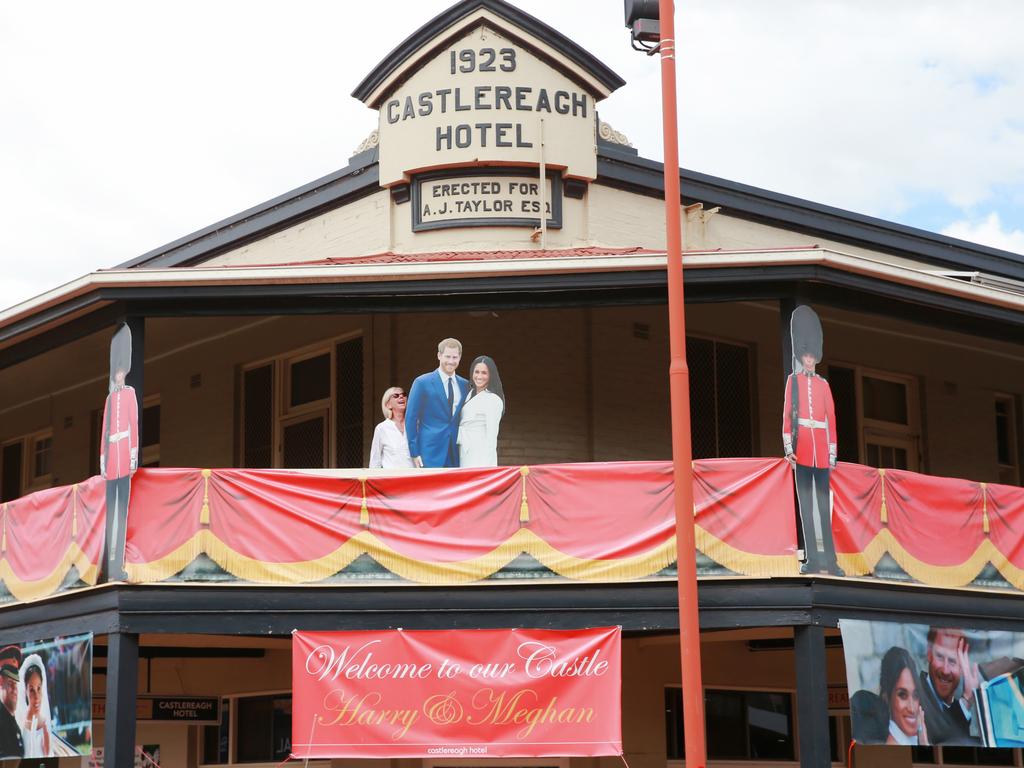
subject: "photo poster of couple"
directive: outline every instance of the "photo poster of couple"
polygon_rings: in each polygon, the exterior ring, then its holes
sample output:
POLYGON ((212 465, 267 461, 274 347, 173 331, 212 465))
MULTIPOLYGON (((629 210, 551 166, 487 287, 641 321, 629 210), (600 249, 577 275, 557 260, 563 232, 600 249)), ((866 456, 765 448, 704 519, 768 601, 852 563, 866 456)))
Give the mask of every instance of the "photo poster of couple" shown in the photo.
POLYGON ((854 620, 840 620, 846 667, 853 737, 856 743, 882 745, 950 745, 1001 748, 1024 747, 1024 634, 1006 631, 854 620))
POLYGON ((381 408, 384 420, 376 426, 372 443, 369 467, 388 469, 463 467, 498 467, 497 444, 501 421, 506 412, 506 398, 496 362, 488 355, 475 356, 467 369, 467 378, 460 373, 464 347, 458 339, 449 337, 438 341, 436 352, 437 367, 417 376, 408 390, 399 386, 388 387, 382 394, 381 408))
POLYGON ((87 756, 92 750, 92 674, 93 634, 88 634, 0 646, 0 679, 3 705, 0 709, 0 759, 87 756))

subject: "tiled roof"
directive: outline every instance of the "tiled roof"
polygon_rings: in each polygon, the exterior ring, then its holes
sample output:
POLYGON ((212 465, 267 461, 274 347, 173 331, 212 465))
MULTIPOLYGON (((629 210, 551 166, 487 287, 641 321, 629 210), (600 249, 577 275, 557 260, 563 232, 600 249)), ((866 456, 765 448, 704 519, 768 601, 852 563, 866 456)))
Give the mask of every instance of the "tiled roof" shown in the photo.
POLYGON ((318 260, 268 264, 262 264, 259 266, 289 266, 348 265, 422 263, 539 259, 548 258, 643 255, 664 254, 664 250, 657 250, 638 247, 620 248, 594 247, 543 250, 541 249, 493 251, 451 251, 420 253, 401 253, 387 252, 355 257, 330 257, 318 260))

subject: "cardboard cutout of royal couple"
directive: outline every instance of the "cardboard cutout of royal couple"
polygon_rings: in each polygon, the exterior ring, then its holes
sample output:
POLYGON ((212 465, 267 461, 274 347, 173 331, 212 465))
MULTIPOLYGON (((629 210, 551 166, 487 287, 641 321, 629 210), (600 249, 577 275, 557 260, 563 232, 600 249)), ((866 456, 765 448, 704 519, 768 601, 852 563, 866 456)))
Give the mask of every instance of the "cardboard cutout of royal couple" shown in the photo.
POLYGON ((370 467, 395 468, 418 467, 497 467, 497 440, 501 419, 505 411, 505 396, 496 364, 492 358, 482 355, 474 359, 470 367, 470 381, 456 373, 462 356, 462 344, 458 339, 446 338, 437 345, 438 368, 415 378, 407 398, 402 388, 392 387, 385 391, 382 400, 382 411, 386 420, 376 427, 371 448, 370 467))
POLYGON ((126 378, 131 369, 132 343, 131 332, 127 325, 122 325, 112 338, 110 349, 110 372, 108 394, 105 404, 100 437, 100 473, 106 480, 106 527, 105 552, 101 564, 102 577, 106 579, 120 579, 123 575, 125 540, 131 477, 137 469, 139 456, 138 405, 134 388, 126 384, 126 378))
POLYGON ((830 476, 837 459, 836 419, 832 394, 828 382, 814 371, 822 359, 823 335, 820 320, 809 306, 798 306, 792 314, 790 323, 794 371, 788 376, 785 390, 782 433, 786 459, 793 464, 804 544, 805 560, 801 567, 801 573, 824 573, 844 575, 837 564, 831 524, 830 476))

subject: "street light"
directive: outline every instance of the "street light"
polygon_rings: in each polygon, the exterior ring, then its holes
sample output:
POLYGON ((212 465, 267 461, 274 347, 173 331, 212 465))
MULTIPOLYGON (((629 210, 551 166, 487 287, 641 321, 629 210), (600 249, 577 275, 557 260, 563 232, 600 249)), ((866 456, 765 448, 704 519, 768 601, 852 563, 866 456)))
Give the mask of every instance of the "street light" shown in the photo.
POLYGON ((624 0, 625 22, 632 32, 632 47, 661 57, 664 158, 664 185, 670 353, 670 391, 677 549, 677 570, 686 768, 706 768, 704 710, 700 656, 700 636, 695 556, 692 462, 689 398, 689 375, 686 359, 686 345, 677 123, 674 13, 674 0, 624 0))

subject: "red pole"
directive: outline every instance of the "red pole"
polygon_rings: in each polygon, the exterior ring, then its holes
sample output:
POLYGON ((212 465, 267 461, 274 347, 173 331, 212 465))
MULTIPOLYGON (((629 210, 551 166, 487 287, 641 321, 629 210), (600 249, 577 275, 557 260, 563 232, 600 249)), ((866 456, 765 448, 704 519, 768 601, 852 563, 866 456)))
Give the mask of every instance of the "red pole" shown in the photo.
POLYGON ((680 640, 686 768, 706 768, 706 754, 695 555, 689 377, 686 355, 686 346, 677 122, 674 8, 674 0, 659 0, 660 44, 663 114, 664 170, 670 357, 670 398, 674 475, 680 640))

